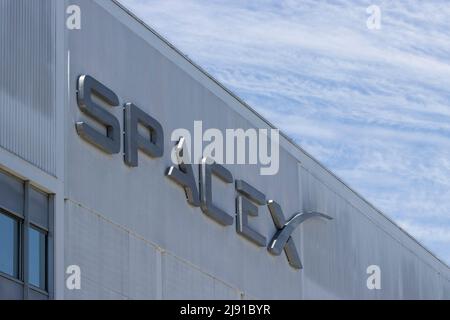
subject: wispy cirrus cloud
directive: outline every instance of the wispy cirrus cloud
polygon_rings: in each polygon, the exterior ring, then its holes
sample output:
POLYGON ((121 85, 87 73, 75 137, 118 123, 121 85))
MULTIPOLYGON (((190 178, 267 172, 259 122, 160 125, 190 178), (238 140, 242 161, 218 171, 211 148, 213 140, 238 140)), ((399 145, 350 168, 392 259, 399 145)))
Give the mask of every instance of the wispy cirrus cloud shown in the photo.
POLYGON ((241 1, 219 0, 208 1, 194 0, 120 0, 130 9, 223 83, 284 131, 378 207, 450 264, 450 179, 450 7, 446 0, 418 1, 405 0, 391 1, 368 1, 346 0, 335 1, 255 0, 241 1), (367 15, 366 8, 371 4, 379 5, 381 12, 381 30, 369 30, 366 26, 367 15))

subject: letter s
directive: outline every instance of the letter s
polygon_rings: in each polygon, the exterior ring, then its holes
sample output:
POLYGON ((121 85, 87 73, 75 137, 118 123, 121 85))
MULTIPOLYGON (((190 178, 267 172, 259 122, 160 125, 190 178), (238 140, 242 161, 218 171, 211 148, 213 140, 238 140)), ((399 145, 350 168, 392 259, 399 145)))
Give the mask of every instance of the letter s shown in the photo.
POLYGON ((77 133, 85 140, 94 145, 103 151, 109 154, 116 154, 120 152, 120 123, 114 116, 92 100, 92 95, 96 95, 99 99, 112 107, 119 106, 119 100, 116 94, 98 81, 91 77, 86 75, 81 75, 78 80, 77 102, 81 112, 95 120, 106 127, 106 136, 84 122, 77 122, 76 127, 77 133))

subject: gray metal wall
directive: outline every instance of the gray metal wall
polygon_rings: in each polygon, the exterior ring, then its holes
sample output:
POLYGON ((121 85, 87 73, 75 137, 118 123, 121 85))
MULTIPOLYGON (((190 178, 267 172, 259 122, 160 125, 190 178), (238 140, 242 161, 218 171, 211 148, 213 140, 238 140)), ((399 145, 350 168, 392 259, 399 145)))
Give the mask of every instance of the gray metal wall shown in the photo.
MULTIPOLYGON (((66 31, 67 49, 63 54, 70 58, 69 91, 70 100, 66 110, 65 198, 64 265, 78 264, 82 271, 82 290, 65 290, 65 298, 222 298, 226 299, 279 298, 450 298, 450 269, 301 150, 283 138, 281 142, 280 171, 277 176, 260 176, 258 166, 227 166, 235 178, 245 180, 281 204, 287 217, 300 210, 318 210, 333 216, 333 221, 310 220, 297 229, 293 235, 304 265, 304 270, 295 270, 289 266, 284 254, 278 257, 271 256, 266 249, 257 247, 237 234, 234 226, 225 228, 204 216, 200 209, 188 205, 182 190, 163 175, 170 164, 170 133, 178 127, 192 130, 194 120, 203 120, 204 128, 269 128, 266 123, 112 1, 73 0, 69 4, 78 4, 82 11, 82 30, 66 31), (86 117, 80 113, 76 100, 76 81, 80 74, 89 74, 113 90, 123 102, 133 102, 159 121, 165 129, 165 153, 162 158, 152 159, 140 153, 138 168, 130 168, 125 165, 121 154, 109 156, 84 141, 77 135, 74 123, 86 117), (382 290, 368 290, 366 286, 366 267, 372 264, 380 265, 382 272, 382 290)), ((230 214, 235 212, 234 187, 217 184, 215 202, 230 214)), ((260 207, 260 216, 250 221, 256 229, 269 237, 275 232, 267 207, 260 207)), ((123 126, 122 108, 111 110, 123 126)))
POLYGON ((56 175, 56 163, 55 140, 56 130, 55 89, 55 14, 52 1, 44 0, 0 0, 0 126, 0 146, 52 175, 56 175))

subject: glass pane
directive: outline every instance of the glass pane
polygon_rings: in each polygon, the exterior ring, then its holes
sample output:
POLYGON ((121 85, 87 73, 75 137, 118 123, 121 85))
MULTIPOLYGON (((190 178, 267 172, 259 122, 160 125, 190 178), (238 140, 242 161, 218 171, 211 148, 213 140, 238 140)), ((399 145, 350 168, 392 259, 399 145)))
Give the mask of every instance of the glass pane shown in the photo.
POLYGON ((28 243, 29 257, 28 276, 28 280, 30 284, 41 289, 46 290, 46 234, 37 230, 33 228, 29 228, 28 243))
POLYGON ((13 277, 18 278, 18 261, 19 253, 18 230, 19 226, 18 221, 10 217, 0 213, 0 271, 13 277))

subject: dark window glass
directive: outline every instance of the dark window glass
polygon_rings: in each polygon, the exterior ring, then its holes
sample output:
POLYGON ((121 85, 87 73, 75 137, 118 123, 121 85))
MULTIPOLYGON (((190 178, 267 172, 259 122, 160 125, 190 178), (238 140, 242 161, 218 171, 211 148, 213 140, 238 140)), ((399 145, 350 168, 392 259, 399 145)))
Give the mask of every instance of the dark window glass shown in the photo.
POLYGON ((15 278, 18 278, 19 270, 19 236, 18 238, 19 230, 19 226, 18 221, 13 218, 2 213, 0 213, 0 271, 15 278))
POLYGON ((29 258, 28 275, 28 279, 30 284, 43 290, 46 290, 46 258, 47 254, 46 252, 47 248, 46 241, 46 234, 34 228, 29 228, 28 245, 29 258))

